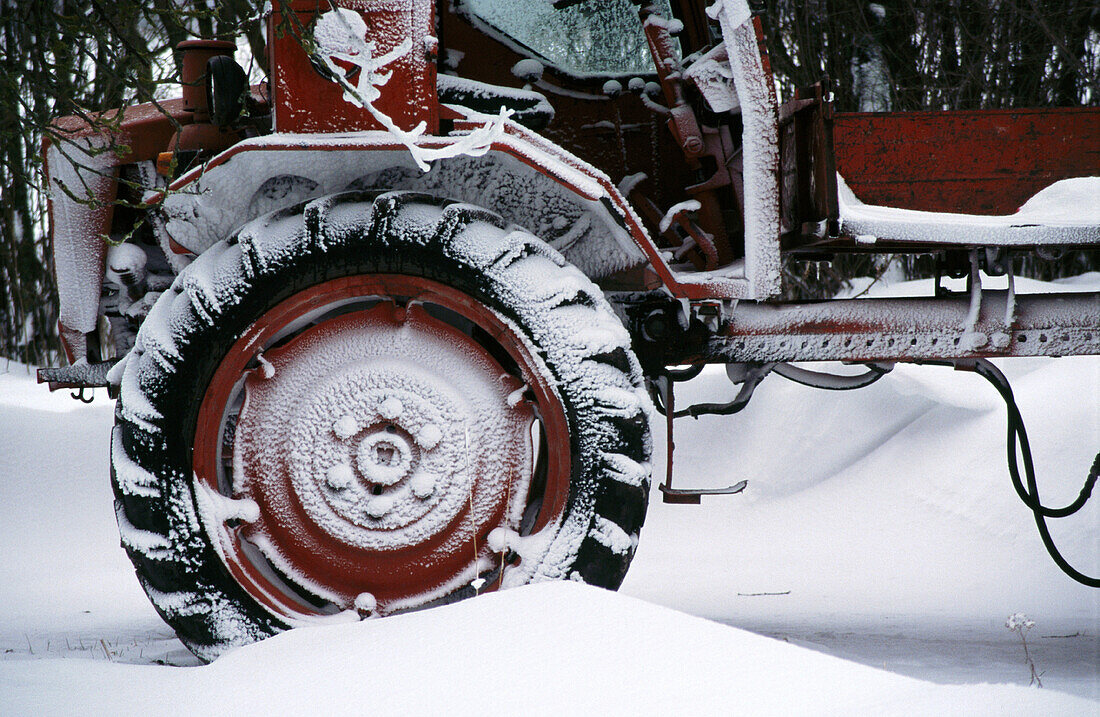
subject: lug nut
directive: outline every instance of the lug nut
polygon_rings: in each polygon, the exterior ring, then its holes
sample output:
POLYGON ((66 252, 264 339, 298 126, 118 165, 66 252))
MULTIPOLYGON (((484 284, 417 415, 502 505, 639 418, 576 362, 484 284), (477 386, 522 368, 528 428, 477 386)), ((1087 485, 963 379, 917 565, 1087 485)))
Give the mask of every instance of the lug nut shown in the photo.
POLYGON ((392 420, 398 417, 403 412, 403 405, 396 397, 388 397, 380 404, 378 410, 381 416, 387 419, 392 420))
POLYGON ((276 372, 275 366, 261 353, 256 353, 256 359, 261 368, 261 375, 266 381, 274 377, 276 372))
POLYGON ((380 519, 390 512, 393 507, 394 502, 392 498, 387 496, 379 496, 373 498, 366 503, 366 512, 369 517, 376 519, 380 519))
POLYGON ((349 438, 357 433, 359 429, 358 424, 354 416, 348 414, 339 419, 334 425, 333 429, 335 434, 339 437, 345 439, 349 438))
POLYGON ((415 438, 417 443, 425 450, 431 450, 439 443, 443 436, 441 429, 436 424, 428 423, 423 426, 417 434, 415 438))
POLYGON ((354 601, 354 608, 362 620, 371 617, 375 612, 377 608, 377 600, 370 592, 365 592, 358 595, 354 601))
POLYGON ((429 473, 422 473, 413 477, 409 482, 410 488, 414 496, 420 500, 424 500, 431 496, 434 492, 437 481, 437 477, 433 474, 429 473))
POLYGON ((506 401, 507 405, 511 408, 515 408, 523 399, 525 394, 529 387, 525 384, 513 391, 507 396, 506 401))
POLYGON ((500 554, 510 551, 511 546, 515 539, 519 537, 518 533, 505 527, 498 527, 491 530, 487 537, 487 543, 489 547, 494 553, 500 554))
POLYGON ((326 474, 326 482, 332 489, 341 490, 346 488, 354 481, 354 473, 352 467, 344 463, 339 463, 329 468, 326 474))

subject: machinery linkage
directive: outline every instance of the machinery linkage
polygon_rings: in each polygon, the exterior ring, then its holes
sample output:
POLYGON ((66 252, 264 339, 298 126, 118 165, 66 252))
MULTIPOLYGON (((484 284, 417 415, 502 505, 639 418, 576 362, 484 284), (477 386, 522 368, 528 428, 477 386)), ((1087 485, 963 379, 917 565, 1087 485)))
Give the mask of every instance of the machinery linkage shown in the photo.
MULTIPOLYGON (((737 494, 745 490, 749 481, 743 480, 724 488, 690 489, 673 487, 674 419, 689 416, 696 419, 703 415, 731 415, 746 408, 758 384, 772 373, 809 387, 831 390, 848 390, 866 387, 892 371, 893 363, 866 362, 867 371, 856 375, 846 375, 810 370, 785 362, 758 363, 726 363, 727 376, 733 384, 741 387, 734 399, 724 403, 699 403, 680 410, 675 408, 674 385, 698 377, 705 364, 698 364, 685 369, 669 368, 648 384, 656 408, 666 419, 667 445, 666 478, 659 488, 665 503, 699 504, 703 495, 737 494)), ((1059 551, 1051 536, 1046 522, 1048 518, 1064 518, 1079 512, 1090 498, 1100 474, 1100 452, 1096 456, 1078 497, 1063 508, 1052 508, 1042 504, 1038 491, 1033 459, 1024 423, 1007 377, 991 362, 983 357, 942 361, 914 361, 918 364, 949 366, 961 371, 971 371, 991 382, 1005 402, 1007 411, 1007 467, 1015 490, 1023 503, 1032 511, 1040 537, 1049 555, 1065 574, 1087 587, 1100 587, 1100 578, 1084 574, 1072 566, 1059 551), (1023 476, 1020 470, 1020 459, 1023 463, 1023 476)))

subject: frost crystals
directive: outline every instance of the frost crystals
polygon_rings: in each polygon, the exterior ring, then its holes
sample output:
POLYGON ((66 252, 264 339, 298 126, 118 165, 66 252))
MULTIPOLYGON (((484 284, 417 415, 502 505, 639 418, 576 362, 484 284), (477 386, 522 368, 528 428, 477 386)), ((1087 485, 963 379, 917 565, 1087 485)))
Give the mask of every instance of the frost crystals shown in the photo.
POLYGON ((505 121, 513 112, 503 107, 496 117, 485 116, 485 124, 444 147, 434 148, 421 147, 417 143, 423 136, 427 125, 422 121, 410 131, 400 129, 390 117, 373 105, 381 96, 380 88, 388 83, 394 73, 381 70, 412 50, 412 42, 407 38, 390 51, 375 58, 376 43, 366 40, 368 30, 362 17, 355 11, 338 8, 320 15, 314 30, 315 56, 331 73, 331 78, 344 89, 344 99, 352 105, 366 109, 387 131, 408 148, 418 167, 425 172, 430 169, 428 162, 464 154, 478 156, 487 152, 494 141, 504 134, 505 121), (350 71, 337 62, 358 68, 350 71), (348 78, 359 75, 354 86, 348 78))

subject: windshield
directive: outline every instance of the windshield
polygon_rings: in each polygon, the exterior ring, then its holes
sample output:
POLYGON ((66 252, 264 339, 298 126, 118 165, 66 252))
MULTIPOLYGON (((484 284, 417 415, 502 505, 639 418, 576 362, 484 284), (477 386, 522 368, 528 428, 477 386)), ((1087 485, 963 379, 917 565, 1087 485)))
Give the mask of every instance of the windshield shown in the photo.
MULTIPOLYGON (((585 0, 570 7, 558 10, 554 9, 552 0, 465 0, 464 4, 479 17, 503 33, 538 53, 544 59, 570 74, 581 75, 598 74, 613 75, 653 73, 653 65, 638 15, 638 6, 629 0, 585 0)), ((667 17, 671 17, 668 0, 660 0, 653 4, 667 17)))

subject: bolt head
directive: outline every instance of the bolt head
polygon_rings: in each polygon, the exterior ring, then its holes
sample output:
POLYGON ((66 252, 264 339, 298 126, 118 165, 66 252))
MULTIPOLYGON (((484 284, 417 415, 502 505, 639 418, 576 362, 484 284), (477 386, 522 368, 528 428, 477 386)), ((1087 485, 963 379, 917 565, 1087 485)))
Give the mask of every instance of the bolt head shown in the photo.
POLYGON ((702 140, 696 137, 687 137, 684 143, 684 147, 687 152, 694 155, 702 153, 704 146, 702 140))
POLYGON ((437 476, 430 473, 422 473, 415 476, 411 479, 409 484, 412 492, 415 497, 420 500, 424 500, 430 497, 434 492, 437 480, 437 476))
POLYGON ((359 429, 358 423, 353 415, 347 414, 336 421, 333 427, 334 433, 339 437, 343 439, 349 438, 357 433, 359 429))
POLYGON ((396 419, 403 411, 403 406, 400 400, 392 396, 385 399, 379 406, 378 410, 381 416, 389 420, 396 419))
POLYGON ((329 468, 326 474, 326 483, 332 488, 336 490, 342 490, 351 485, 355 478, 353 470, 350 465, 343 463, 339 463, 329 468))
POLYGON ((436 424, 428 423, 422 427, 415 437, 416 442, 425 450, 432 450, 439 443, 443 436, 441 429, 436 424))

